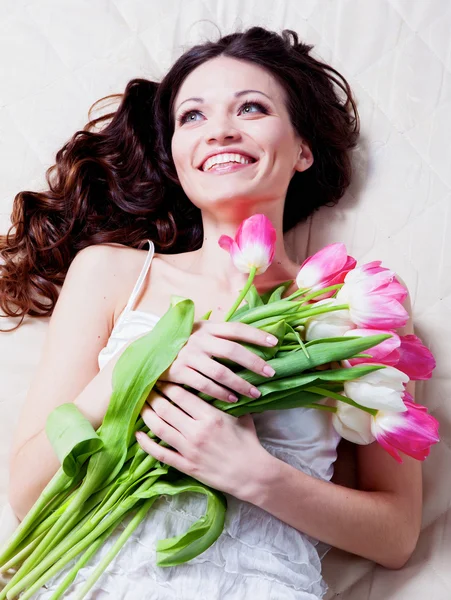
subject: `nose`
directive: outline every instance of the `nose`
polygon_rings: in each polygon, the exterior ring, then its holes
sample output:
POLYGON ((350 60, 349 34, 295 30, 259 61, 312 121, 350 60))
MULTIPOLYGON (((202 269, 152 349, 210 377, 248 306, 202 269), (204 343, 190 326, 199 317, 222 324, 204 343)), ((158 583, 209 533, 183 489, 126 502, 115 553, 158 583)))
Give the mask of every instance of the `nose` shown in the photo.
POLYGON ((206 133, 206 139, 207 143, 221 143, 225 140, 238 140, 241 136, 239 131, 233 124, 231 119, 226 116, 221 116, 223 117, 211 118, 210 121, 208 130, 206 133))

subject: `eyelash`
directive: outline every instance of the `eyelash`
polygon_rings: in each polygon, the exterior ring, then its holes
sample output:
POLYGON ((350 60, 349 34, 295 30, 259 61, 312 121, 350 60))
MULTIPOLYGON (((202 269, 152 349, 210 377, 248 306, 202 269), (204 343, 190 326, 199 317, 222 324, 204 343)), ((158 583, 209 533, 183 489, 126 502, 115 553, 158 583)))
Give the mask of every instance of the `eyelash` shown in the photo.
MULTIPOLYGON (((268 114, 270 108, 264 104, 260 102, 248 100, 240 105, 240 111, 244 107, 248 105, 254 105, 258 107, 260 111, 264 113, 264 114, 268 114)), ((195 109, 191 109, 182 113, 182 114, 177 117, 177 121, 179 125, 183 125, 185 121, 186 116, 192 113, 201 112, 195 109)))

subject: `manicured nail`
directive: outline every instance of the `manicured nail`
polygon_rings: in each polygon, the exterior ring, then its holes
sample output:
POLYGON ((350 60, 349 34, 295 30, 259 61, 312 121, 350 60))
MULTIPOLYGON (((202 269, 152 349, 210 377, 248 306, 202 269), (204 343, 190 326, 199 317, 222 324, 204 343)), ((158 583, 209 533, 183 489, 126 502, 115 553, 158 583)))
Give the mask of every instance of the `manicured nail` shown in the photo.
POLYGON ((253 387, 250 389, 250 393, 252 397, 257 398, 261 396, 261 393, 257 388, 253 387))
POLYGON ((267 365, 263 368, 263 374, 267 376, 271 376, 272 377, 275 373, 275 371, 271 366, 267 365))
POLYGON ((229 401, 232 402, 237 402, 239 398, 234 395, 230 394, 228 397, 229 401))
POLYGON ((272 336, 267 336, 266 339, 267 343, 271 345, 273 345, 277 344, 278 340, 276 337, 272 336))

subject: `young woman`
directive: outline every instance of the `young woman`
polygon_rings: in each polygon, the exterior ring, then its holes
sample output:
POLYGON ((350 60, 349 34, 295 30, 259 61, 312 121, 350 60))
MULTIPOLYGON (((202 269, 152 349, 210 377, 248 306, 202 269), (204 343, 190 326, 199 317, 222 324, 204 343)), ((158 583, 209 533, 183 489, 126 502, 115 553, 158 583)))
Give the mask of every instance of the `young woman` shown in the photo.
MULTIPOLYGON (((240 600, 246 598, 311 600, 323 597, 326 587, 321 578, 321 557, 331 544, 391 568, 401 568, 412 552, 419 534, 421 511, 421 465, 410 458, 400 465, 376 444, 358 447, 355 489, 331 482, 338 440, 328 415, 309 409, 280 410, 238 418, 227 415, 185 390, 182 383, 229 402, 232 392, 254 395, 248 383, 213 359, 224 356, 261 374, 266 363, 238 343, 268 344, 265 334, 249 325, 222 321, 248 277, 236 270, 217 242, 222 233, 233 237, 242 220, 256 213, 265 213, 277 230, 277 247, 272 265, 254 281, 260 293, 296 276, 299 267, 286 253, 283 234, 323 204, 337 202, 351 181, 350 151, 358 138, 358 115, 349 86, 338 72, 310 56, 311 47, 299 42, 296 33, 286 29, 281 35, 254 27, 192 48, 179 58, 160 84, 137 78, 129 82, 117 111, 104 117, 109 123, 99 131, 94 119, 59 151, 48 176, 49 192, 17 194, 13 212, 14 233, 2 238, 1 307, 8 315, 52 315, 42 356, 19 419, 10 461, 10 503, 22 519, 59 466, 44 430, 48 414, 59 404, 72 400, 96 428, 101 424, 111 393, 111 374, 117 359, 131 341, 148 332, 167 309, 172 293, 195 301, 196 323, 188 342, 159 381, 160 394, 152 391, 141 414, 148 426, 172 448, 162 448, 148 439, 141 446, 155 457, 227 494, 228 508, 224 533, 204 554, 179 567, 155 567, 155 541, 184 532, 203 512, 206 500, 197 494, 161 498, 96 585, 112 598, 191 599, 200 597, 240 600), (210 321, 199 320, 211 308, 210 321)), ((49 598, 61 577, 55 577, 38 597, 49 598)), ((72 590, 94 569, 90 564, 81 570, 72 590)))

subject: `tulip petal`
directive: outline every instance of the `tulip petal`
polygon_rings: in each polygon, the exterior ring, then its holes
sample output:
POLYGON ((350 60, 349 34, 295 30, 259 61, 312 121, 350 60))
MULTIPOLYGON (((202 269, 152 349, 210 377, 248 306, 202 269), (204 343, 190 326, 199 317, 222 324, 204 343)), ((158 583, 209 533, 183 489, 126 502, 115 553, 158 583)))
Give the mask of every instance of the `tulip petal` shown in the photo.
POLYGON ((408 382, 409 378, 403 373, 392 367, 387 366, 382 369, 375 371, 356 380, 345 382, 344 385, 345 394, 355 402, 365 407, 380 410, 386 410, 394 412, 401 412, 407 410, 402 399, 404 392, 404 384, 408 382))
POLYGON ((343 438, 356 444, 365 445, 372 443, 375 439, 371 431, 371 420, 372 418, 370 414, 360 409, 340 401, 336 401, 337 412, 332 415, 332 421, 335 429, 343 438))
POLYGON ((222 249, 227 250, 229 253, 234 242, 234 240, 229 236, 225 235, 221 235, 218 241, 218 243, 222 249))
POLYGON ((350 314, 353 321, 358 327, 376 329, 394 329, 404 326, 407 322, 409 318, 409 314, 406 310, 397 300, 376 295, 370 296, 356 296, 348 300, 350 314))
POLYGON ((256 268, 256 274, 264 273, 270 265, 274 257, 276 237, 276 232, 270 220, 264 214, 256 214, 243 221, 240 225, 234 240, 228 236, 223 235, 219 238, 218 242, 220 246, 230 252, 233 263, 241 272, 250 273, 251 268, 256 268))
POLYGON ((408 375, 411 380, 425 380, 430 379, 433 370, 436 366, 435 358, 429 349, 423 345, 421 339, 411 333, 411 335, 401 336, 400 357, 396 367, 408 375))
POLYGON ((415 403, 407 391, 404 395, 405 412, 395 414, 388 412, 379 411, 372 421, 371 429, 378 442, 393 456, 402 463, 398 450, 418 460, 423 460, 429 455, 431 445, 439 441, 438 431, 439 423, 433 416, 428 413, 426 408, 415 403))
POLYGON ((399 360, 399 353, 398 349, 401 343, 399 336, 391 330, 372 329, 353 329, 355 330, 350 330, 343 335, 348 336, 350 335, 363 337, 371 335, 386 334, 392 336, 379 344, 365 351, 366 354, 371 354, 371 359, 365 358, 351 359, 347 361, 351 366, 369 362, 374 362, 390 366, 395 366, 399 360))
MULTIPOLYGON (((307 288, 312 291, 316 291, 343 282, 346 275, 349 271, 355 267, 356 263, 355 259, 347 255, 347 251, 344 243, 334 243, 323 248, 308 258, 302 263, 296 279, 298 288, 307 288)), ((332 291, 316 297, 315 301, 329 297, 335 293, 332 291)))
POLYGON ((347 261, 347 252, 344 244, 340 243, 334 243, 323 248, 305 260, 302 264, 296 279, 299 288, 309 288, 319 283, 330 275, 339 271, 343 268, 347 261))

